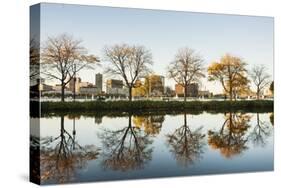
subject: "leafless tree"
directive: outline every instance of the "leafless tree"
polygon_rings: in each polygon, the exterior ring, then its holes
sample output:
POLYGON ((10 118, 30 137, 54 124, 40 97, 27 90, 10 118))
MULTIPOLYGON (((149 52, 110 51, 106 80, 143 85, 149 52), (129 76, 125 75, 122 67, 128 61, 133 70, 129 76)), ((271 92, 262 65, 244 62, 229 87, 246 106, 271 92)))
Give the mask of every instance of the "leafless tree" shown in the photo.
POLYGON ((39 43, 35 38, 31 38, 30 41, 30 57, 29 55, 30 61, 30 80, 34 80, 39 77, 40 70, 39 66, 40 58, 40 48, 39 43))
POLYGON ((81 146, 75 138, 76 133, 75 126, 75 118, 73 123, 73 129, 72 134, 65 129, 64 117, 63 114, 60 118, 60 134, 56 137, 45 137, 40 139, 40 158, 41 180, 43 183, 49 180, 58 182, 59 183, 65 183, 75 179, 76 171, 85 167, 88 161, 94 160, 98 158, 100 149, 93 145, 89 145, 81 146))
POLYGON ((204 139, 205 135, 201 133, 202 131, 202 127, 192 130, 191 131, 190 126, 187 125, 187 115, 188 114, 184 113, 184 124, 180 127, 175 130, 173 134, 168 134, 167 137, 167 142, 171 152, 174 156, 180 166, 188 167, 188 166, 193 164, 200 159, 201 155, 203 154, 204 144, 204 139))
POLYGON ((123 171, 141 169, 151 160, 152 156, 152 146, 151 148, 152 141, 149 135, 139 128, 132 125, 132 115, 129 115, 128 126, 121 129, 115 130, 111 130, 105 129, 99 136, 102 142, 103 147, 103 151, 101 155, 103 156, 102 166, 106 169, 110 169, 114 170, 123 171))
POLYGON ((249 136, 249 137, 252 141, 254 145, 259 146, 260 146, 264 147, 267 143, 267 138, 271 135, 272 131, 272 127, 269 126, 269 122, 264 121, 260 120, 259 112, 258 114, 257 112, 256 119, 256 124, 249 136))
POLYGON ((77 73, 81 70, 85 68, 93 68, 93 65, 100 61, 98 59, 95 55, 88 55, 87 51, 81 44, 82 41, 74 39, 73 37, 67 34, 62 34, 55 37, 49 37, 46 41, 43 48, 42 57, 42 62, 41 64, 43 72, 42 72, 47 78, 59 80, 61 84, 61 101, 64 101, 64 93, 66 85, 70 82, 70 80, 74 78, 77 73))
POLYGON ((119 44, 111 46, 106 46, 104 49, 104 56, 106 61, 110 62, 110 65, 107 67, 105 72, 113 76, 120 76, 124 81, 126 86, 129 90, 129 100, 132 101, 132 88, 134 87, 135 83, 138 78, 146 76, 150 72, 149 65, 153 65, 152 58, 152 53, 143 46, 131 46, 127 44, 119 44))
POLYGON ((200 78, 204 77, 203 70, 203 59, 197 54, 196 54, 194 50, 186 47, 186 48, 179 49, 176 55, 175 56, 174 60, 168 67, 168 77, 174 79, 174 81, 184 87, 184 101, 186 101, 187 92, 187 88, 190 83, 193 82, 198 82, 200 78))
POLYGON ((258 100, 259 100, 262 93, 266 86, 268 86, 270 83, 269 79, 270 77, 266 72, 266 67, 263 65, 257 65, 252 68, 250 75, 256 87, 256 95, 258 100))

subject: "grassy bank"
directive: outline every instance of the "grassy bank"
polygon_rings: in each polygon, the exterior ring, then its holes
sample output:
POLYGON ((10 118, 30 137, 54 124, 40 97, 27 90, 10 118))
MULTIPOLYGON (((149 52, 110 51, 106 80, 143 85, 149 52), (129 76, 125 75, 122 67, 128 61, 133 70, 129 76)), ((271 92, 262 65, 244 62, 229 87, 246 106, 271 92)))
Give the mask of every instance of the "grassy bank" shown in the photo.
POLYGON ((50 114, 104 114, 133 113, 174 113, 182 112, 193 113, 199 113, 204 111, 217 113, 222 112, 236 111, 249 112, 273 112, 273 101, 265 100, 259 101, 232 101, 234 102, 226 101, 190 101, 186 102, 176 101, 171 101, 167 102, 163 101, 131 101, 133 102, 125 101, 107 101, 75 102, 41 102, 41 112, 43 115, 50 114))

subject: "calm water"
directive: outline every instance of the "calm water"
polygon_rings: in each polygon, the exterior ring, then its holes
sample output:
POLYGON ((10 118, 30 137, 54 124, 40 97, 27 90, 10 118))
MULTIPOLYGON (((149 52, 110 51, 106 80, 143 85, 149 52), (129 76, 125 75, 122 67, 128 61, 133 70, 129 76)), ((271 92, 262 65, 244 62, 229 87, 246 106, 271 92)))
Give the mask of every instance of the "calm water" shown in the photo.
MULTIPOLYGON (((130 179, 175 176, 180 176, 257 171, 266 171, 273 170, 273 125, 270 119, 271 113, 237 113, 215 114, 204 113, 197 115, 184 114, 174 115, 132 116, 116 117, 109 117, 105 116, 101 118, 87 117, 82 116, 73 118, 68 116, 45 118, 40 119, 40 151, 41 179, 43 184, 77 182, 130 179)), ((39 127, 35 122, 32 129, 39 127)))

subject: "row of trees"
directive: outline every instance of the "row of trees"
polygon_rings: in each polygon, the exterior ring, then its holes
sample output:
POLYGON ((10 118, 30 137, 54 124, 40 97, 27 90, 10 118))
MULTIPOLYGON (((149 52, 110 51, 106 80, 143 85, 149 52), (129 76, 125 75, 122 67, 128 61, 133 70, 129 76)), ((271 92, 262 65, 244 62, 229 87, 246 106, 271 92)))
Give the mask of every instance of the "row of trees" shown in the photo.
MULTIPOLYGON (((87 53, 87 50, 81 45, 81 41, 73 38, 65 33, 56 37, 49 37, 45 43, 41 54, 33 52, 39 52, 36 49, 30 49, 31 66, 37 64, 33 61, 39 62, 41 58, 41 64, 42 73, 48 78, 58 80, 61 84, 61 101, 64 101, 64 91, 66 86, 76 75, 79 71, 85 68, 93 69, 99 64, 100 60, 97 56, 87 53), (34 54, 40 55, 40 58, 34 57, 34 54)), ((220 82, 226 95, 228 95, 231 100, 235 99, 238 94, 249 92, 250 77, 256 88, 256 93, 258 100, 263 91, 270 83, 270 77, 266 72, 265 66, 261 65, 254 66, 250 72, 246 70, 246 63, 240 58, 226 54, 217 62, 211 63, 207 70, 208 74, 208 80, 220 82)), ((103 51, 103 57, 104 61, 109 63, 105 70, 108 75, 122 78, 129 91, 129 100, 132 100, 132 89, 138 87, 137 81, 146 76, 152 72, 151 66, 153 65, 152 55, 151 51, 140 45, 117 44, 112 46, 106 46, 103 51)), ((167 66, 167 74, 168 78, 173 80, 184 88, 184 101, 186 101, 187 91, 187 86, 193 82, 200 82, 201 78, 205 77, 205 70, 202 57, 192 49, 187 47, 179 49, 175 56, 173 61, 167 66)), ((39 45, 34 45, 31 39, 31 48, 34 48, 39 45)), ((273 88, 273 83, 271 87, 273 88)))

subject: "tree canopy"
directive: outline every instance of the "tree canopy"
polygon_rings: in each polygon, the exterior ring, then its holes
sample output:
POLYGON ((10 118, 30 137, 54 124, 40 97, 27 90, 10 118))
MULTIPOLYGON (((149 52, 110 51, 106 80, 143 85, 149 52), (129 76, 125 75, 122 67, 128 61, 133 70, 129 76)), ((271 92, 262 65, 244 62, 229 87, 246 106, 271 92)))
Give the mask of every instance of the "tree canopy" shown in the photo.
POLYGON ((238 93, 238 94, 242 92, 247 91, 249 87, 249 81, 247 78, 246 64, 241 58, 233 56, 227 54, 221 58, 219 62, 213 62, 208 68, 208 76, 209 74, 208 80, 211 81, 219 81, 221 84, 223 88, 225 93, 229 96, 231 101, 238 93))
POLYGON ((200 80, 199 79, 203 77, 204 77, 203 70, 204 70, 203 65, 203 60, 201 56, 196 53, 193 49, 187 47, 179 49, 174 58, 174 59, 167 68, 168 76, 168 77, 172 79, 177 83, 184 87, 184 101, 186 101, 187 91, 187 86, 193 82, 199 82, 200 80))

